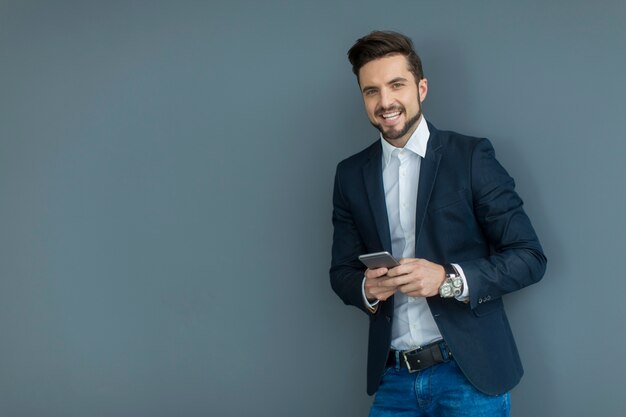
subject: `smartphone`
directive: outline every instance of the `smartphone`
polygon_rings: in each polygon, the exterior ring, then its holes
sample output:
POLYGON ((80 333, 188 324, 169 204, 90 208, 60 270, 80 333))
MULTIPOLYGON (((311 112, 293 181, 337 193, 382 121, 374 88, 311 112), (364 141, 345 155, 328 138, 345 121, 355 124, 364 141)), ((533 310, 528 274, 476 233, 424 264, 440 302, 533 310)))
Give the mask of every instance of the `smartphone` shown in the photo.
POLYGON ((387 251, 373 253, 360 255, 358 258, 364 265, 371 269, 383 268, 387 268, 389 269, 400 265, 400 263, 387 251))

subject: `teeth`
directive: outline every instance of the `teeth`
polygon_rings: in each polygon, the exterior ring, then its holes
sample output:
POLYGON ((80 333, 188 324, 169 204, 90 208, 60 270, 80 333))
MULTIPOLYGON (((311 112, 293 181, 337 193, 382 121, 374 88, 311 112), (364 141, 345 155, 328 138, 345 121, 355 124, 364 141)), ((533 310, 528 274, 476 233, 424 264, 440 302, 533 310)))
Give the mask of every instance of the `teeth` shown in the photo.
POLYGON ((382 117, 386 119, 388 118, 392 118, 397 116, 401 113, 398 111, 397 112, 387 113, 383 114, 382 117))

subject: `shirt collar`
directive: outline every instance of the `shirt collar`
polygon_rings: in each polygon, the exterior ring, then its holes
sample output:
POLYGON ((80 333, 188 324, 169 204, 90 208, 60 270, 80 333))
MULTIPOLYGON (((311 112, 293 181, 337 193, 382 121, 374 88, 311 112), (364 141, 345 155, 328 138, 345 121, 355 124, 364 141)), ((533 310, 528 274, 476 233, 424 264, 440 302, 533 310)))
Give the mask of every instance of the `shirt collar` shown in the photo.
MULTIPOLYGON (((421 157, 425 157, 427 145, 430 135, 429 129, 424 116, 422 114, 417 128, 410 137, 403 149, 413 152, 421 157)), ((380 139, 382 144, 383 158, 383 168, 389 163, 392 153, 396 148, 384 139, 381 132, 380 139)))

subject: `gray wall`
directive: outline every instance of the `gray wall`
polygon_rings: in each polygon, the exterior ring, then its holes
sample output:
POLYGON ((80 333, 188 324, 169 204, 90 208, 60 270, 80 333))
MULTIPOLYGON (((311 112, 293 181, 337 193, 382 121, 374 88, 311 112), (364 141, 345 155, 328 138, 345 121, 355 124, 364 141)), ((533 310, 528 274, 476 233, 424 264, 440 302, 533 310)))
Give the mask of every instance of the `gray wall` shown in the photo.
POLYGON ((439 127, 492 138, 501 161, 513 175, 550 260, 543 282, 505 298, 527 372, 513 394, 513 416, 626 416, 625 316, 624 237, 625 174, 626 2, 620 1, 451 2, 447 1, 244 2, 156 1, 13 1, 0 2, 0 416, 364 416, 371 400, 365 393, 366 322, 358 310, 343 306, 329 287, 327 271, 330 259, 332 179, 336 162, 368 145, 377 135, 367 122, 345 53, 356 38, 375 28, 397 29, 411 36, 423 58, 430 89, 424 112, 439 127))

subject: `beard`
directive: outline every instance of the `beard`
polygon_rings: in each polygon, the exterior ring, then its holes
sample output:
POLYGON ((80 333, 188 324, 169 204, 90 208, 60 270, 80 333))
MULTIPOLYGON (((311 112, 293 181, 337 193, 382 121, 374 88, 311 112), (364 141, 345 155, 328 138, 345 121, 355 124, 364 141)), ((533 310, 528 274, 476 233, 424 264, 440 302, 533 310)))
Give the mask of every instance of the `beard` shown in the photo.
MULTIPOLYGON (((421 116, 421 105, 417 113, 417 114, 405 122, 405 124, 399 130, 395 130, 391 129, 386 131, 381 124, 370 122, 377 130, 379 130, 385 139, 393 140, 398 139, 402 137, 410 131, 417 123, 421 116)), ((394 111, 398 111, 405 112, 404 107, 395 107, 387 109, 382 109, 377 113, 382 113, 394 111)))

